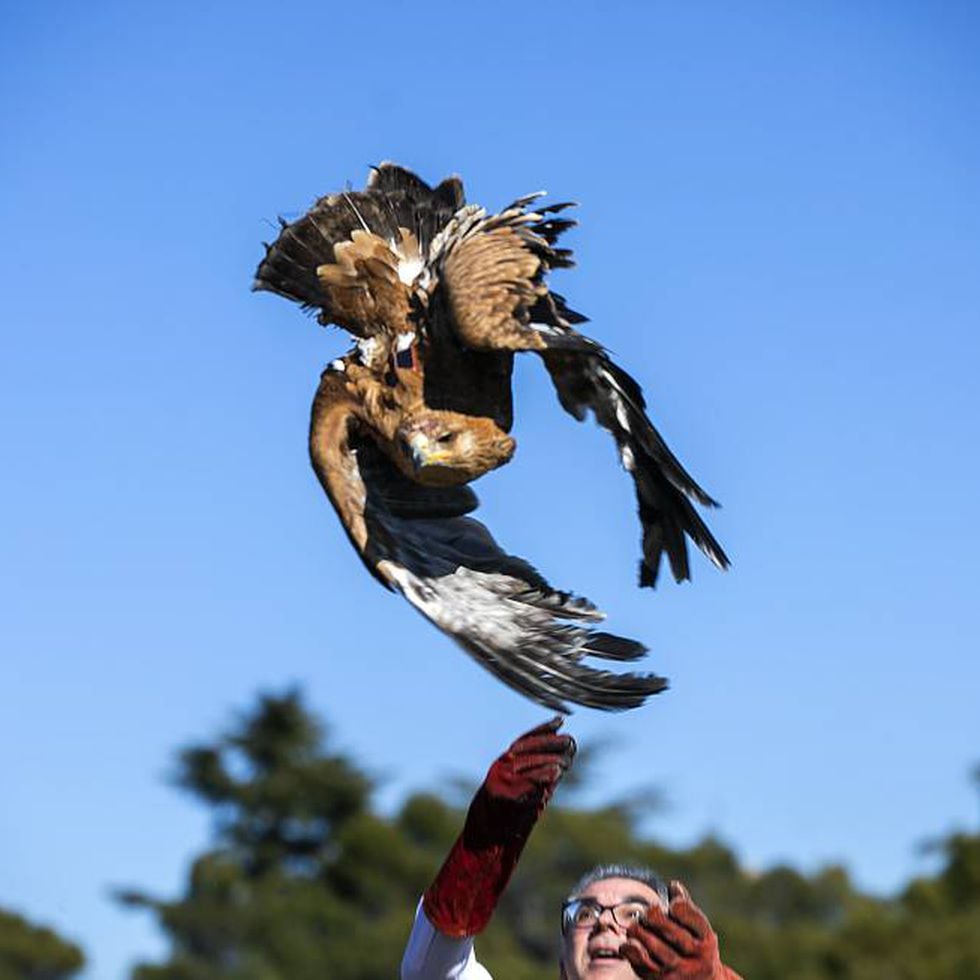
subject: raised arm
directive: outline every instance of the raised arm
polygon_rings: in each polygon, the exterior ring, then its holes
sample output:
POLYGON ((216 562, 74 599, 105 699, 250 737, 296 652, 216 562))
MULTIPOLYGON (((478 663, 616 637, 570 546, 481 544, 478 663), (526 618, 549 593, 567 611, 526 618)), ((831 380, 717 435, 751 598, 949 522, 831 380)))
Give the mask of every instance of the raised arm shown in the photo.
POLYGON ((433 882, 424 894, 402 964, 401 980, 485 980, 489 976, 474 958, 472 938, 487 926, 536 822, 575 755, 575 740, 558 732, 563 719, 558 716, 520 737, 493 763, 471 803, 462 831, 433 882))

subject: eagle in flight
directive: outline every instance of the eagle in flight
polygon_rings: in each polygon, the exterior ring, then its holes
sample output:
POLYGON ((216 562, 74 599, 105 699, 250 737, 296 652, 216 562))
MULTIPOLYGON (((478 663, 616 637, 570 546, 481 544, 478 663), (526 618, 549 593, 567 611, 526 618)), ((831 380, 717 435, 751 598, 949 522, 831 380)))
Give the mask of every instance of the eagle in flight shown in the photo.
POLYGON ((383 585, 398 592, 502 681, 546 707, 568 713, 568 702, 606 710, 631 709, 667 686, 657 675, 602 671, 582 662, 588 657, 631 662, 647 652, 643 644, 593 628, 604 616, 590 601, 552 588, 531 564, 502 550, 484 525, 469 515, 479 504, 468 484, 513 456, 511 378, 514 353, 533 352, 543 360, 563 407, 580 421, 589 413, 613 436, 623 466, 633 478, 643 539, 638 583, 653 587, 664 556, 676 581, 690 578, 687 537, 721 570, 729 561, 693 505, 717 506, 685 470, 649 421, 640 387, 599 345, 574 328, 586 320, 547 285, 549 271, 573 265, 571 250, 558 247, 559 237, 575 223, 563 214, 570 204, 535 206, 542 193, 522 197, 495 215, 465 202, 461 180, 452 176, 433 188, 401 166, 386 162, 373 170, 365 189, 321 197, 304 216, 281 227, 256 272, 254 288, 279 294, 354 335, 355 347, 324 370, 313 402, 309 446, 314 470, 365 566, 383 585))

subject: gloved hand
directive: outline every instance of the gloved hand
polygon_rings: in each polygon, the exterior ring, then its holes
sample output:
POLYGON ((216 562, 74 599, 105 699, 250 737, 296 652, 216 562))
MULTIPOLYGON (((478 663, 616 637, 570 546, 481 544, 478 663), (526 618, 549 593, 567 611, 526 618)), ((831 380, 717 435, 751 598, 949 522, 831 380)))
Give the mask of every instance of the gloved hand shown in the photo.
POLYGON ((630 962, 635 973, 643 980, 658 978, 665 980, 740 980, 737 974, 721 963, 717 937, 704 913, 693 903, 685 887, 680 882, 672 881, 669 888, 670 902, 668 913, 657 907, 650 907, 644 919, 635 923, 627 929, 628 940, 620 949, 621 954, 630 962))
POLYGON ((489 921, 498 900, 509 880, 532 829, 574 756, 576 743, 570 736, 557 734, 564 720, 557 716, 517 739, 491 766, 485 780, 471 802, 463 829, 436 878, 423 897, 423 906, 426 916, 439 932, 452 937, 472 936, 483 930, 489 921))

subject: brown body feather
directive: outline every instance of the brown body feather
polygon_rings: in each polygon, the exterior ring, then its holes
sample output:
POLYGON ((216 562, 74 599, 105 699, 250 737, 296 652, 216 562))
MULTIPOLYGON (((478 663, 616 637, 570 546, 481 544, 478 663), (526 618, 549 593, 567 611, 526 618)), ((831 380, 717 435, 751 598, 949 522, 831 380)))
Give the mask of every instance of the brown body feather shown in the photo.
MULTIPOLYGON (((515 442, 490 419, 430 408, 424 400, 424 377, 417 367, 404 368, 380 354, 374 366, 365 366, 355 354, 334 362, 323 374, 314 407, 332 421, 339 410, 346 414, 348 428, 375 442, 379 448, 406 477, 426 485, 451 485, 468 483, 509 461, 515 448, 515 442)), ((340 431, 334 421, 313 424, 311 431, 317 432, 324 426, 330 438, 317 437, 317 445, 323 445, 339 437, 340 431)), ((326 466, 335 463, 349 448, 345 441, 333 455, 324 457, 326 466)))

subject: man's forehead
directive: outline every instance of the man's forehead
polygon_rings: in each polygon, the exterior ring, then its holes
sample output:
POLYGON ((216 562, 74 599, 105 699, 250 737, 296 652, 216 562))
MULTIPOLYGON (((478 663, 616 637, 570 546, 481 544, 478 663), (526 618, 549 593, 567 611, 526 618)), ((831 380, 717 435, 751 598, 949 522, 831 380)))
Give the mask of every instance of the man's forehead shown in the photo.
POLYGON ((598 880, 591 883, 576 896, 580 898, 591 898, 604 905, 610 905, 633 900, 642 901, 649 904, 662 904, 662 900, 656 890, 644 882, 632 878, 616 877, 611 877, 598 880))

